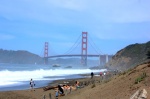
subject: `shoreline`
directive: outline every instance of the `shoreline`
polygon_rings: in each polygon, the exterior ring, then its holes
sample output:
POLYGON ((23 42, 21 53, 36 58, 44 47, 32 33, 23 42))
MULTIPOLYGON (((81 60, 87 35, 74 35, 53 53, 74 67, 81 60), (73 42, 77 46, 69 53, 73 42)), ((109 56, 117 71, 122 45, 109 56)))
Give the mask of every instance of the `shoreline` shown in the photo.
MULTIPOLYGON (((39 98, 43 99, 41 98, 45 95, 47 97, 49 97, 50 93, 52 98, 53 99, 55 99, 55 90, 53 89, 45 91, 42 89, 47 86, 42 86, 44 87, 35 88, 35 91, 31 91, 30 89, 22 90, 5 91, 0 91, 0 99, 41 99, 39 98)), ((76 78, 74 79, 68 79, 56 80, 48 84, 48 86, 57 86, 59 84, 69 84, 73 85, 75 84, 75 80, 76 81, 82 82, 91 81, 91 78, 76 78), (70 83, 67 83, 68 82, 70 83)), ((93 80, 96 80, 100 78, 95 76, 93 80)))
POLYGON ((55 80, 49 83, 47 86, 52 85, 65 84, 69 84, 70 82, 71 85, 74 80, 74 82, 78 80, 81 81, 86 79, 90 79, 90 76, 92 75, 88 74, 78 74, 84 78, 75 78, 65 79, 55 80), (69 82, 69 83, 68 83, 68 82, 69 82))
MULTIPOLYGON (((117 75, 116 72, 113 71, 106 73, 106 75, 101 78, 102 77, 94 75, 93 79, 89 78, 69 79, 64 79, 55 81, 49 84, 52 85, 56 85, 65 83, 69 82, 69 83, 74 85, 74 84, 76 80, 80 82, 81 85, 85 85, 83 87, 75 90, 76 89, 71 90, 71 92, 65 90, 65 96, 61 96, 57 99, 99 99, 129 99, 133 94, 139 90, 141 91, 141 90, 145 89, 147 92, 147 98, 145 99, 150 99, 150 82, 149 84, 150 79, 149 74, 150 76, 150 66, 146 64, 142 64, 142 65, 136 67, 130 70, 120 73, 118 71, 117 75), (137 84, 135 84, 135 79, 145 72, 147 76, 142 81, 137 84)), ((39 88, 36 88, 34 92, 34 90, 27 89, 29 90, 24 90, 6 91, 8 92, 4 91, 0 92, 0 99, 56 99, 55 95, 56 93, 56 89, 55 91, 54 87, 49 90, 44 91, 43 88, 43 87, 39 88)))
MULTIPOLYGON (((100 76, 96 76, 95 74, 92 80, 90 77, 92 75, 88 74, 80 74, 83 76, 87 76, 83 78, 64 79, 56 80, 51 82, 47 85, 42 87, 36 88, 35 87, 35 91, 31 91, 30 89, 22 90, 5 91, 0 91, 0 99, 41 99, 45 96, 49 99, 50 94, 52 98, 53 99, 55 99, 55 90, 53 89, 45 91, 43 89, 44 87, 49 86, 58 86, 58 84, 64 84, 73 85, 71 86, 75 85, 75 81, 79 81, 80 83, 81 84, 85 86, 85 87, 80 89, 79 91, 74 90, 71 92, 72 93, 67 95, 73 95, 82 90, 87 90, 87 88, 89 89, 90 87, 90 90, 92 85, 93 87, 93 84, 98 84, 102 83, 100 81, 100 76)), ((64 97, 59 97, 62 98, 67 96, 62 96, 64 97)), ((70 99, 69 97, 68 99, 70 99)))
MULTIPOLYGON (((91 78, 91 74, 89 73, 85 73, 87 74, 76 74, 72 77, 74 78, 70 78, 73 76, 71 74, 70 77, 68 76, 67 75, 65 79, 61 79, 49 81, 42 80, 40 81, 35 81, 36 87, 35 85, 35 89, 44 88, 42 87, 51 86, 55 86, 59 84, 69 84, 66 82, 70 82, 70 84, 75 82, 76 80, 80 80, 80 81, 91 78), (42 82, 46 82, 46 83, 42 85, 43 84, 40 85, 39 83, 44 83, 42 82), (38 84, 41 86, 37 87, 37 85, 38 84)), ((0 92, 7 91, 14 91, 25 90, 29 90, 30 88, 30 87, 27 81, 26 80, 26 84, 24 85, 19 85, 9 86, 11 87, 7 86, 9 87, 5 86, 7 87, 2 87, 2 89, 0 89, 0 92), (24 88, 19 88, 19 87, 23 87, 24 88)), ((95 76, 99 76, 98 73, 99 72, 94 72, 94 76, 97 77, 95 76)))
MULTIPOLYGON (((65 82, 66 80, 70 80, 68 81, 75 79, 81 79, 85 78, 84 75, 81 75, 77 76, 79 75, 74 75, 72 79, 70 75, 70 77, 68 76, 67 75, 65 79, 51 80, 53 81, 49 80, 42 80, 38 81, 34 80, 35 82, 35 87, 36 89, 46 87, 44 86, 49 86, 50 85, 51 86, 56 85, 60 82, 61 83, 65 82)), ((0 87, 0 92, 5 91, 13 91, 26 90, 30 89, 30 85, 28 83, 30 82, 26 81, 25 80, 25 84, 21 85, 23 84, 16 84, 12 86, 6 86, 2 87, 4 86, 0 87)))

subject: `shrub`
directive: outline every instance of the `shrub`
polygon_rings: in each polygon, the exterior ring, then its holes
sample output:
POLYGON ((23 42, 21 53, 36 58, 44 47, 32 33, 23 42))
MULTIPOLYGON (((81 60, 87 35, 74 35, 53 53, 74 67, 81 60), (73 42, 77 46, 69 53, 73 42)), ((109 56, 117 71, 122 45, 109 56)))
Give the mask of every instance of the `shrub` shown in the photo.
POLYGON ((135 84, 138 84, 140 82, 147 76, 145 72, 143 73, 137 78, 136 77, 135 84))

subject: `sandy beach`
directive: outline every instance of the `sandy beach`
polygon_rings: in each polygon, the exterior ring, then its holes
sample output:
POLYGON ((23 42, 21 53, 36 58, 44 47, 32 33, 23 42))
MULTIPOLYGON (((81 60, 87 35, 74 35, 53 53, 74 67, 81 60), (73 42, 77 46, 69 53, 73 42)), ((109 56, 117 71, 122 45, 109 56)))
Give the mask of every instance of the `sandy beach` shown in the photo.
MULTIPOLYGON (((85 87, 76 90, 72 90, 71 93, 68 93, 64 96, 59 97, 58 99, 129 99, 133 93, 134 94, 137 90, 144 89, 146 89, 147 93, 147 99, 150 99, 150 94, 149 96, 150 90, 150 67, 147 66, 147 64, 143 64, 139 66, 138 67, 131 70, 130 71, 115 75, 114 74, 110 74, 107 78, 111 77, 108 79, 102 81, 100 80, 100 76, 94 76, 94 78, 93 79, 89 78, 65 80, 59 80, 54 82, 49 85, 53 86, 57 86, 59 84, 74 84, 74 83, 76 80, 83 84, 84 86, 85 87), (137 84, 135 84, 135 80, 142 72, 146 72, 146 77, 144 80, 137 84)), ((45 99, 51 99, 55 99, 55 90, 53 89, 45 91, 44 92, 43 88, 38 88, 34 90, 36 91, 26 90, 10 91, 0 92, 0 99, 44 99, 43 97, 45 96, 45 99), (51 94, 51 98, 50 97, 51 94)))
MULTIPOLYGON (((43 99, 44 95, 45 97, 45 99, 50 99, 50 95, 51 97, 51 99, 55 99, 55 89, 51 89, 51 90, 44 91, 43 88, 47 86, 45 86, 41 88, 36 88, 34 92, 34 90, 22 90, 6 91, 1 91, 0 94, 0 99, 43 99)), ((56 86, 60 84, 61 85, 66 85, 64 84, 73 85, 75 84, 75 81, 79 81, 81 83, 85 82, 89 83, 90 86, 91 82, 95 80, 95 81, 99 79, 100 78, 95 76, 93 79, 89 78, 72 79, 58 80, 57 80, 49 84, 49 86, 56 86)), ((71 94, 75 93, 74 94, 78 92, 79 90, 84 89, 88 86, 83 86, 85 87, 77 90, 73 89, 72 89, 71 93, 66 94, 66 93, 65 91, 66 96, 71 94)), ((61 96, 63 97, 58 97, 60 98, 65 97, 65 96, 61 96)))
MULTIPOLYGON (((36 88, 34 92, 34 90, 22 90, 6 91, 1 91, 0 94, 0 99, 44 99, 45 96, 45 99, 50 99, 51 96, 51 99, 55 99, 55 89, 51 89, 51 90, 44 91, 43 88, 47 86, 45 86, 41 88, 36 88)), ((67 92, 67 94, 65 91, 65 96, 58 97, 61 98, 71 95, 75 95, 76 96, 75 94, 79 93, 83 90, 87 90, 87 88, 88 88, 95 83, 96 85, 96 83, 100 83, 100 77, 98 76, 94 76, 94 78, 93 79, 89 78, 72 79, 58 80, 57 80, 49 84, 48 86, 56 86, 60 84, 61 85, 66 85, 64 84, 71 85, 75 85, 75 81, 79 81, 80 83, 80 84, 84 85, 84 87, 76 90, 77 89, 72 89, 71 93, 67 92)), ((88 76, 90 76, 89 74, 88 76)), ((71 99, 70 97, 69 99, 71 99)))
MULTIPOLYGON (((28 89, 30 90, 22 90, 8 91, 1 91, 0 94, 0 99, 42 99, 44 96, 45 94, 46 99, 49 99, 49 95, 51 95, 52 99, 55 99, 55 90, 53 89, 45 91, 43 89, 45 87, 40 88, 36 88, 35 91, 33 90, 28 89)), ((85 81, 89 79, 74 79, 72 80, 63 80, 53 81, 55 82, 48 84, 51 86, 57 86, 59 84, 67 84, 69 82, 73 83, 71 84, 75 83, 76 80, 81 81, 85 81)), ((74 92, 73 90, 72 92, 74 92)))

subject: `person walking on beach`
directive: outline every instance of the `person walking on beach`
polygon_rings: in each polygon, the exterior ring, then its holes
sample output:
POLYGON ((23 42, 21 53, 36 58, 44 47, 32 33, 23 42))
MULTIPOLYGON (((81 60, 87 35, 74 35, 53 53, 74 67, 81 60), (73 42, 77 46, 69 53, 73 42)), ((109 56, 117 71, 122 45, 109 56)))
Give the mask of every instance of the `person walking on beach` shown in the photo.
POLYGON ((93 78, 94 74, 95 73, 91 72, 91 80, 93 78))
POLYGON ((30 84, 31 91, 34 90, 35 92, 34 88, 35 84, 33 80, 32 79, 31 77, 30 84))
POLYGON ((100 83, 103 79, 103 72, 100 72, 100 83))

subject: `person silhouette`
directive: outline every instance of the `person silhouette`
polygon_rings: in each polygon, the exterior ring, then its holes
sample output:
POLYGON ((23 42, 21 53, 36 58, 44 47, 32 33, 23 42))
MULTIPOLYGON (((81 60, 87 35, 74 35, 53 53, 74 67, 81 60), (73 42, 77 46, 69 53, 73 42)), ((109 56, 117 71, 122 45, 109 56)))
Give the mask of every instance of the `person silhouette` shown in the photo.
POLYGON ((93 78, 94 74, 95 73, 91 72, 91 80, 93 78))
POLYGON ((31 77, 30 84, 31 91, 34 90, 35 92, 34 88, 35 84, 32 78, 31 77))

